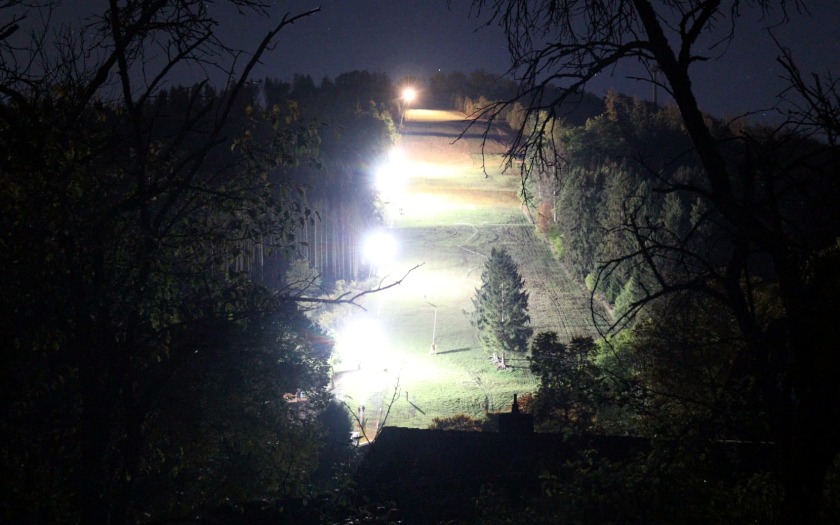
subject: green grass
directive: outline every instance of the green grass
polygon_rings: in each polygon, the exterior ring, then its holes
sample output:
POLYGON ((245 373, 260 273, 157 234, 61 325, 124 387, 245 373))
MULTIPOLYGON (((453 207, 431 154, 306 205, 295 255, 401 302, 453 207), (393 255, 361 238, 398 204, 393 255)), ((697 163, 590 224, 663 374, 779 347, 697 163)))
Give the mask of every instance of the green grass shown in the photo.
MULTIPOLYGON (((575 335, 593 335, 587 292, 574 282, 552 256, 548 243, 538 237, 523 213, 518 199, 519 179, 516 173, 491 172, 487 178, 473 160, 464 160, 465 144, 459 144, 447 163, 445 138, 436 144, 427 137, 422 140, 424 163, 413 166, 411 180, 402 196, 395 198, 389 209, 388 223, 399 245, 397 259, 383 268, 385 283, 394 282, 416 265, 400 285, 365 299, 366 313, 355 311, 347 315, 376 319, 386 336, 381 348, 365 347, 362 369, 347 371, 337 381, 339 391, 353 410, 364 403, 368 434, 372 436, 391 404, 387 425, 426 428, 434 418, 463 414, 480 418, 486 411, 508 411, 515 392, 520 395, 536 391, 537 379, 529 372, 526 355, 505 355, 509 368, 501 371, 490 361, 490 352, 482 348, 466 313, 472 310, 471 301, 487 256, 493 246, 505 246, 519 265, 530 294, 532 325, 536 331, 553 330, 566 340, 575 335), (437 354, 429 355, 434 328, 437 354), (433 152, 436 163, 427 160, 433 152)), ((401 147, 412 153, 412 140, 406 139, 401 147)))

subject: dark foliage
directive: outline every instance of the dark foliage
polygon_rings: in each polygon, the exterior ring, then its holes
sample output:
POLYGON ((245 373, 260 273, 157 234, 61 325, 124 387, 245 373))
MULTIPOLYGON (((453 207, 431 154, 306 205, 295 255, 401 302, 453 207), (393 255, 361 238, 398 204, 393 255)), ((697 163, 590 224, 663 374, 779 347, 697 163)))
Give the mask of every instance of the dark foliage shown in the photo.
MULTIPOLYGON (((297 307, 305 288, 291 285, 284 272, 318 222, 306 189, 316 179, 319 149, 326 147, 331 167, 322 176, 347 181, 339 189, 359 185, 360 171, 340 168, 355 147, 374 154, 390 142, 387 112, 354 101, 342 117, 353 123, 349 141, 319 139, 318 127, 289 96, 317 93, 301 79, 288 89, 274 83, 263 92, 247 77, 278 31, 307 14, 282 19, 244 64, 236 65, 241 53, 213 33, 218 21, 202 2, 183 0, 176 2, 129 2, 58 31, 33 27, 33 38, 20 45, 15 20, 34 13, 26 2, 0 6, 13 22, 0 31, 0 128, 2 156, 0 163, 0 265, 0 337, 4 350, 0 375, 0 468, 3 472, 0 521, 15 523, 129 523, 188 519, 225 501, 235 509, 252 500, 308 496, 318 466, 330 472, 334 463, 347 463, 353 454, 331 441, 348 432, 340 415, 317 417, 326 407, 330 343, 297 307), (207 81, 188 87, 172 86, 173 71, 198 65, 231 73, 220 90, 207 81), (143 59, 152 52, 171 61, 143 59), (264 97, 278 97, 270 107, 260 102, 264 97)), ((331 103, 371 90, 366 74, 345 78, 331 103)), ((347 201, 366 203, 358 221, 374 220, 369 192, 343 193, 347 201)), ((261 3, 242 1, 239 8, 264 13, 261 3)))
POLYGON ((594 362, 596 346, 591 338, 575 337, 567 345, 560 342, 555 332, 541 332, 535 336, 531 344, 530 367, 531 371, 540 378, 540 386, 534 399, 531 404, 537 424, 542 431, 552 431, 572 433, 579 433, 593 430, 594 419, 597 411, 597 400, 599 396, 601 372, 594 362))
MULTIPOLYGON (((567 218, 590 226, 558 233, 566 254, 593 290, 616 306, 612 334, 616 339, 638 337, 665 350, 652 359, 656 372, 638 395, 658 401, 652 405, 637 404, 651 416, 684 428, 683 436, 705 439, 728 426, 731 433, 756 433, 778 446, 779 458, 772 473, 782 490, 778 507, 758 520, 810 523, 818 518, 827 471, 840 451, 840 389, 835 378, 840 368, 831 327, 839 305, 824 290, 836 290, 840 275, 820 262, 834 259, 840 228, 838 211, 840 151, 837 147, 837 82, 832 76, 803 78, 789 52, 780 46, 779 62, 791 87, 780 96, 780 127, 764 129, 735 122, 724 124, 703 114, 692 87, 693 63, 710 58, 704 39, 732 39, 749 12, 786 21, 791 12, 808 2, 692 2, 689 9, 681 3, 640 1, 599 3, 520 1, 474 3, 506 31, 512 60, 511 73, 521 82, 517 97, 525 112, 510 158, 522 160, 523 187, 528 198, 561 195, 557 218, 562 230, 567 218), (610 71, 621 63, 642 64, 644 77, 669 93, 674 106, 662 108, 609 96, 604 115, 570 131, 556 110, 581 91, 594 76, 610 71), (687 327, 686 321, 698 321, 709 330, 707 338, 687 327), (716 411, 732 409, 742 420, 723 422, 716 411), (669 380, 679 376, 695 388, 680 389, 669 380), (635 326, 640 331, 628 336, 621 331, 635 326), (687 308, 683 318, 668 309, 687 308), (666 329, 669 320, 680 330, 666 329)), ((636 378, 631 374, 614 378, 633 397, 636 378)), ((500 105, 485 108, 483 116, 501 115, 500 105)), ((612 344, 607 357, 623 357, 612 344)), ((645 359, 643 344, 637 357, 645 359)))

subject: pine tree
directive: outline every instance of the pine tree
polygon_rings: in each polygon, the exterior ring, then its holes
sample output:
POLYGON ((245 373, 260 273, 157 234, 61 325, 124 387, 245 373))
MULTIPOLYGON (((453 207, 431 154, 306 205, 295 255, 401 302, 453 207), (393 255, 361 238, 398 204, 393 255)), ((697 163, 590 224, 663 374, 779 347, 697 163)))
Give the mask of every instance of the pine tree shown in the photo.
POLYGON ((524 290, 524 282, 518 271, 518 267, 506 250, 493 248, 481 276, 481 287, 477 289, 473 300, 474 310, 471 321, 472 325, 478 329, 480 338, 486 348, 496 351, 526 352, 528 345, 528 341, 532 333, 528 311, 528 292, 524 290))

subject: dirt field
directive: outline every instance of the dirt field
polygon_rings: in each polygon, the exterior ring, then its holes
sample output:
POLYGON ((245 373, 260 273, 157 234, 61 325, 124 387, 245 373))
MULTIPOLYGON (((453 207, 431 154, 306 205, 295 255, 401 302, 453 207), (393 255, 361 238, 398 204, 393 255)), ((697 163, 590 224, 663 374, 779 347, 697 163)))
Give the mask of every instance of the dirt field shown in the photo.
POLYGON ((369 303, 369 312, 385 330, 383 349, 369 349, 372 357, 359 369, 341 375, 339 388, 350 406, 365 405, 366 429, 371 436, 384 420, 389 402, 397 394, 386 423, 391 426, 427 427, 433 418, 463 413, 478 417, 486 410, 507 410, 515 393, 523 394, 536 390, 536 382, 528 370, 526 356, 506 356, 510 368, 498 371, 479 341, 467 317, 486 257, 493 246, 507 248, 519 266, 530 295, 530 311, 534 332, 554 330, 565 340, 577 335, 594 335, 587 293, 569 279, 565 269, 552 258, 547 242, 537 238, 520 205, 517 193, 519 179, 515 170, 505 174, 500 167, 504 133, 492 132, 484 146, 485 164, 482 169, 482 129, 475 128, 463 134, 466 124, 461 113, 409 110, 398 148, 403 152, 393 177, 405 177, 398 192, 391 196, 386 218, 399 249, 395 260, 381 270, 386 279, 397 279, 414 266, 422 265, 410 273, 402 284, 381 294, 369 303), (429 355, 433 335, 438 354, 429 355))

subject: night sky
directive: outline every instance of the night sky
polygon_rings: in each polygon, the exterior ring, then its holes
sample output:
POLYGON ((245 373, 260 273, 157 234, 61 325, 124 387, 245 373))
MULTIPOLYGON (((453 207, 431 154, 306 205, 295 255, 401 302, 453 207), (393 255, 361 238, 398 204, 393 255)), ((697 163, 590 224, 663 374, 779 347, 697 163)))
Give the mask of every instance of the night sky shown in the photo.
MULTIPOLYGON (((293 73, 310 74, 317 82, 326 75, 332 78, 342 73, 358 69, 387 73, 394 81, 406 75, 427 78, 437 71, 471 71, 478 69, 501 74, 509 67, 503 32, 497 27, 482 27, 482 20, 470 15, 470 0, 452 0, 451 5, 445 0, 324 0, 278 2, 272 12, 276 15, 321 6, 321 12, 299 22, 279 35, 279 47, 265 62, 266 75, 289 79, 293 73)), ((717 116, 733 115, 770 106, 775 96, 783 87, 776 59, 778 51, 764 28, 775 23, 775 17, 761 20, 752 12, 740 27, 724 58, 694 66, 695 86, 701 106, 717 116)), ((773 30, 780 42, 792 49, 802 72, 840 73, 840 0, 819 0, 809 2, 810 13, 795 14, 793 23, 773 30)), ((621 70, 609 75, 601 75, 588 89, 599 96, 612 87, 629 94, 652 99, 652 91, 649 85, 627 79, 621 70)), ((244 35, 255 27, 240 16, 234 29, 244 35)))
MULTIPOLYGON (((396 82, 406 75, 426 79, 438 71, 468 73, 477 69, 500 75, 507 71, 509 64, 504 35, 498 26, 485 27, 486 17, 471 13, 471 0, 267 0, 273 21, 240 14, 225 1, 215 2, 213 9, 222 9, 220 35, 244 49, 254 47, 267 30, 288 13, 295 14, 319 7, 320 11, 286 28, 278 35, 277 46, 255 73, 256 78, 269 76, 289 81, 295 73, 311 75, 317 84, 325 76, 333 79, 342 73, 358 70, 385 73, 396 82)), ((765 28, 778 24, 780 12, 763 20, 750 9, 739 23, 734 40, 728 49, 716 49, 709 52, 713 58, 726 51, 723 57, 694 65, 692 77, 701 108, 717 116, 733 116, 757 110, 756 118, 761 118, 761 109, 770 107, 784 85, 779 76, 782 72, 776 61, 779 52, 765 28)), ((780 42, 791 49, 803 73, 840 74, 840 0, 810 0, 808 13, 792 13, 793 21, 772 30, 780 42)), ((628 68, 599 75, 587 89, 600 97, 611 87, 623 93, 650 99, 653 91, 649 84, 628 79, 628 68)), ((62 6, 79 17, 80 12, 105 8, 106 1, 68 0, 62 6)))

